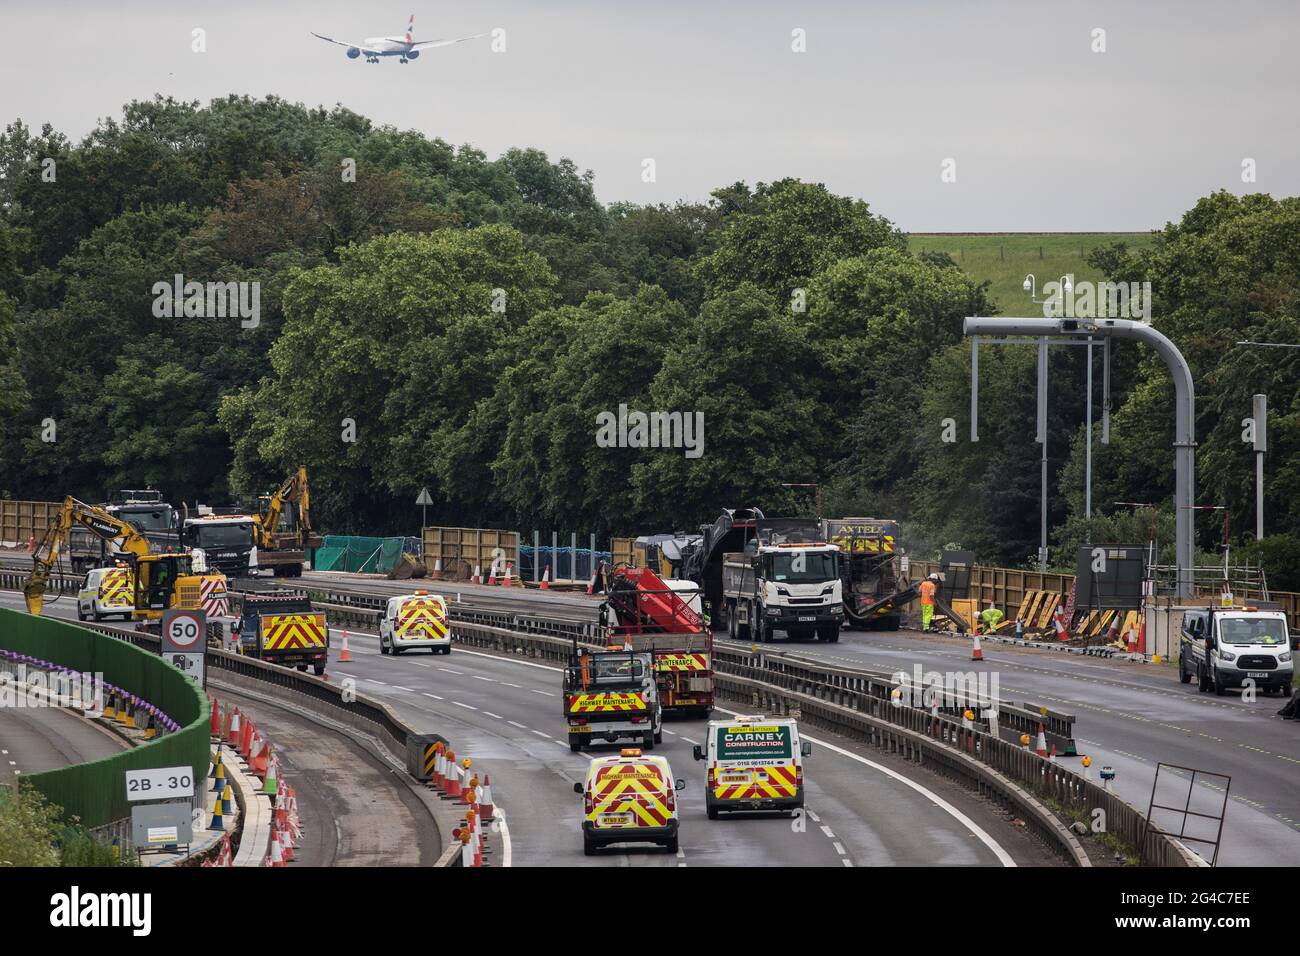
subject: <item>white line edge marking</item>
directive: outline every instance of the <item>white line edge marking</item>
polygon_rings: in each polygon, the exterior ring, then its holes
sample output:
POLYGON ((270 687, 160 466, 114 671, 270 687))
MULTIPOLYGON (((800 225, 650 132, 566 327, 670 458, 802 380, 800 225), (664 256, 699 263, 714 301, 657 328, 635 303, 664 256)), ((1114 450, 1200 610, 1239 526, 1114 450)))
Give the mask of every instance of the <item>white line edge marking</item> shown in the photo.
MULTIPOLYGON (((801 732, 801 738, 843 756, 873 768, 911 788, 933 802, 959 822, 992 851, 1004 867, 1017 867, 1016 862, 999 843, 977 824, 954 806, 921 784, 910 779, 888 767, 827 742, 810 736, 801 732)), ((716 709, 733 716, 739 716, 740 712, 715 706, 716 709)))
POLYGON ((504 810, 497 805, 494 809, 494 821, 497 825, 497 832, 501 833, 502 843, 502 865, 507 868, 512 866, 512 843, 509 829, 504 810))

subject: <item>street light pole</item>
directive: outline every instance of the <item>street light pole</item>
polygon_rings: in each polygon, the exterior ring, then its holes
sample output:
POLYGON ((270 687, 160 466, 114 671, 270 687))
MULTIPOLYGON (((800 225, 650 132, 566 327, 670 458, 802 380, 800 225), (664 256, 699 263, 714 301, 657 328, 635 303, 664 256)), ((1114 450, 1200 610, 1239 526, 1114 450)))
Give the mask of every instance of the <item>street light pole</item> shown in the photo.
POLYGON ((1267 397, 1263 394, 1255 394, 1253 398, 1254 447, 1256 462, 1256 540, 1262 540, 1264 532, 1264 455, 1267 449, 1267 397))

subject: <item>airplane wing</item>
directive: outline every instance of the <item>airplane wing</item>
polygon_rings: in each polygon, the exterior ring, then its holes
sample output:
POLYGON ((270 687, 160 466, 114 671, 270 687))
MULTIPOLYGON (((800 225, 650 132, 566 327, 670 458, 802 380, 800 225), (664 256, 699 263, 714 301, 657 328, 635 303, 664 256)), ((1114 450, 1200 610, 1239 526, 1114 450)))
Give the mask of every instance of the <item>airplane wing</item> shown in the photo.
POLYGON ((412 44, 411 49, 441 47, 469 40, 488 36, 489 34, 484 33, 461 38, 419 42, 412 44))
POLYGON ((312 32, 311 35, 331 43, 342 46, 352 48, 366 49, 366 45, 362 43, 356 43, 339 40, 312 32))

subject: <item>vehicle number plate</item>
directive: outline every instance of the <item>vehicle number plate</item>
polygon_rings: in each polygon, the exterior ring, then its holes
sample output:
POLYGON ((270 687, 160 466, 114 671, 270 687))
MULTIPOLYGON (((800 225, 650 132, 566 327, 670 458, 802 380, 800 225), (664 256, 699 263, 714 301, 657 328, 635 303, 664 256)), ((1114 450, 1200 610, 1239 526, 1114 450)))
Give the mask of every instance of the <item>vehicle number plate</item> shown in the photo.
POLYGON ((1247 675, 1250 678, 1265 678, 1271 675, 1267 672, 1248 672, 1247 675))
POLYGON ((801 622, 812 622, 816 620, 816 616, 799 616, 798 619, 801 622))
POLYGON ((570 726, 568 730, 570 734, 592 733, 590 727, 583 725, 585 726, 570 726))
POLYGON ((623 812, 619 813, 603 813, 599 815, 598 821, 601 826, 620 827, 631 826, 633 822, 633 815, 629 812, 623 812))
POLYGON ((751 780, 749 773, 725 773, 720 775, 720 783, 727 785, 731 785, 747 783, 751 780))

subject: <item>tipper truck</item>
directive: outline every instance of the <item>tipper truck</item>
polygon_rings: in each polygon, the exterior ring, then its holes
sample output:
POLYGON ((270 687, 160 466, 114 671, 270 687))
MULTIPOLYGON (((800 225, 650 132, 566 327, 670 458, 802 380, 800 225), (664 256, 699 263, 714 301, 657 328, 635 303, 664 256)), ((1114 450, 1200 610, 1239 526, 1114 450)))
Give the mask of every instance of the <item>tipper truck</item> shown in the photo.
POLYGON ((600 619, 605 628, 608 646, 622 646, 636 652, 650 652, 653 656, 653 669, 663 712, 705 717, 711 714, 713 705, 712 635, 703 618, 699 587, 690 581, 665 581, 651 569, 617 566, 610 575, 606 601, 601 605, 600 619))
POLYGON ((848 621, 858 627, 880 630, 897 630, 902 622, 901 601, 895 600, 901 590, 895 551, 899 530, 897 522, 887 519, 863 518, 822 519, 823 538, 841 549, 840 570, 844 593, 844 609, 848 621))
POLYGON ((819 522, 799 519, 759 519, 756 537, 746 542, 744 552, 725 554, 723 564, 723 596, 729 636, 734 640, 771 641, 774 631, 784 631, 791 640, 806 640, 815 636, 826 642, 837 642, 843 620, 843 593, 840 572, 840 548, 821 539, 819 522))
POLYGON ((303 670, 312 667, 316 675, 324 675, 328 661, 329 633, 325 614, 312 608, 308 595, 299 593, 281 594, 248 594, 244 596, 238 630, 240 653, 265 661, 303 670))

